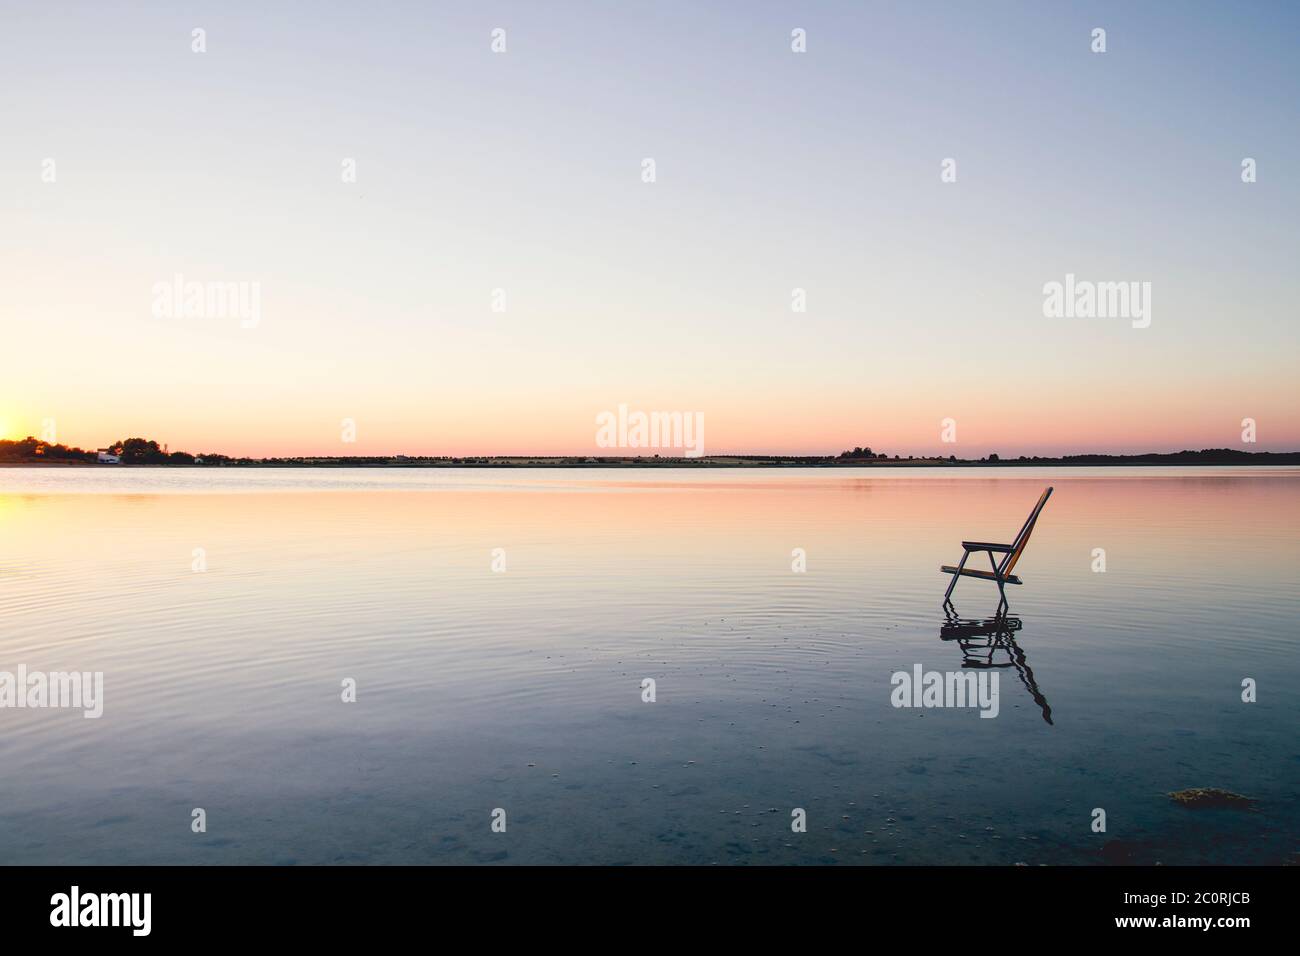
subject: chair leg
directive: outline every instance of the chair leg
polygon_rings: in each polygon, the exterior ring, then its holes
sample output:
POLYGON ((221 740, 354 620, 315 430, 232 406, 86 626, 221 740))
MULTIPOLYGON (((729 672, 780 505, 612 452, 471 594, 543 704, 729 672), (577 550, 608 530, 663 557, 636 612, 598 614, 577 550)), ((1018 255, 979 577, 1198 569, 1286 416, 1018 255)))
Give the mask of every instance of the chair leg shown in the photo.
POLYGON ((969 555, 969 551, 965 551, 957 567, 957 571, 952 576, 952 580, 949 585, 945 594, 945 603, 948 603, 952 592, 956 584, 960 577, 960 574, 969 555))

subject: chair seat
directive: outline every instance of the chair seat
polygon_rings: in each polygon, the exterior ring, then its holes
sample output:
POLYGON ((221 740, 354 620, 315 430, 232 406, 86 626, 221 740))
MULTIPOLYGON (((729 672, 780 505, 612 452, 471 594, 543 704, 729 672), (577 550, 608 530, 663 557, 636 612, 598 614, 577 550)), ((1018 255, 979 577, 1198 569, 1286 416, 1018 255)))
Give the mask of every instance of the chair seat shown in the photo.
MULTIPOLYGON (((959 571, 957 567, 945 565, 941 567, 941 573, 958 574, 965 576, 969 576, 992 581, 998 581, 997 577, 992 571, 963 568, 959 571)), ((1018 585, 1023 583, 1017 576, 1009 575, 1003 579, 1004 583, 1018 585)))

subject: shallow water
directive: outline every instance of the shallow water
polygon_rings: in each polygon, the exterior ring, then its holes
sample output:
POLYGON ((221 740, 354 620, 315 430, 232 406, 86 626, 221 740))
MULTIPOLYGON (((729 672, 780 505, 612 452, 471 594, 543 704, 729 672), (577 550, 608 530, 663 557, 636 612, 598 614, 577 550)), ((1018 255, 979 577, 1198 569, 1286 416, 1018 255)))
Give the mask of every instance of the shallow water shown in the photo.
MULTIPOLYGON (((0 469, 0 671, 103 671, 104 716, 86 720, 78 709, 0 709, 0 863, 905 863, 1284 862, 1297 852, 1300 686, 1300 469, 758 471, 105 469, 0 469), (1009 595, 1021 628, 999 654, 1000 708, 994 720, 970 708, 894 708, 890 699, 895 671, 962 669, 962 647, 941 639, 943 564, 959 559, 961 539, 1010 540, 1047 483, 1056 489, 1016 570, 1027 582, 1009 595), (1256 798, 1255 812, 1182 809, 1168 790, 1218 786, 1256 798), (1243 678, 1258 682, 1258 702, 1242 703, 1243 678), (194 807, 207 811, 206 833, 190 831, 194 807), (493 808, 506 810, 506 833, 491 832, 493 808), (806 811, 807 833, 791 832, 793 809, 806 811), (341 701, 343 679, 356 680, 357 702, 341 701), (1093 808, 1106 810, 1106 833, 1092 832, 1093 808), (791 572, 794 548, 806 552, 807 573, 791 572), (642 702, 642 679, 656 680, 656 702, 642 702), (1092 571, 1095 548, 1105 549, 1106 573, 1092 571), (493 549, 504 549, 505 571, 492 571, 493 549)), ((963 580, 953 598, 962 617, 985 618, 997 603, 993 585, 963 580)))

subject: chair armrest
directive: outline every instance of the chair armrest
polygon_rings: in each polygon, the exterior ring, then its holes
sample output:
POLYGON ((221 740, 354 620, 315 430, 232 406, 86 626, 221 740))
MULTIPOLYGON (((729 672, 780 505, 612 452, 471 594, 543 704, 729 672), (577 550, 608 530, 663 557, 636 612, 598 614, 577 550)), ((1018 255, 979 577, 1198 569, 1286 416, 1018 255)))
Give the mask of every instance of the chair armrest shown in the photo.
POLYGON ((1015 549, 1010 545, 993 543, 970 541, 963 541, 962 546, 967 551, 989 551, 1005 553, 1010 553, 1015 549))

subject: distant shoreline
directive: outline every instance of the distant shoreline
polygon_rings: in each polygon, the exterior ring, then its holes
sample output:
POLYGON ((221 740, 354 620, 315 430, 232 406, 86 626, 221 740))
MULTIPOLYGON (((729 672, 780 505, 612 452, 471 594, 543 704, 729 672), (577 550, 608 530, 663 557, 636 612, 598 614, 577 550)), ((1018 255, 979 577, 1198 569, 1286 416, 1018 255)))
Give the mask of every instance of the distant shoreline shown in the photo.
POLYGON ((421 457, 417 456, 365 456, 347 457, 313 456, 291 458, 231 459, 198 463, 109 464, 82 460, 0 460, 0 467, 98 468, 109 469, 149 467, 205 470, 215 468, 383 468, 402 469, 455 468, 684 469, 747 469, 818 468, 839 469, 1018 468, 1139 467, 1300 465, 1300 452, 1246 452, 1229 449, 1133 455, 1078 455, 1058 457, 1020 457, 1013 459, 896 458, 849 458, 825 456, 703 456, 698 458, 670 457, 520 456, 421 457))
POLYGON ((1175 452, 1120 455, 1089 453, 1068 455, 1003 458, 992 452, 979 459, 958 458, 954 455, 904 456, 877 452, 865 445, 834 455, 715 454, 711 455, 614 454, 592 455, 307 455, 253 458, 208 451, 195 454, 184 451, 170 451, 166 444, 138 437, 123 439, 93 451, 28 437, 20 440, 0 440, 0 466, 185 467, 376 468, 646 468, 825 468, 1086 467, 1208 465, 1300 465, 1300 452, 1253 452, 1235 448, 1210 448, 1175 452))

